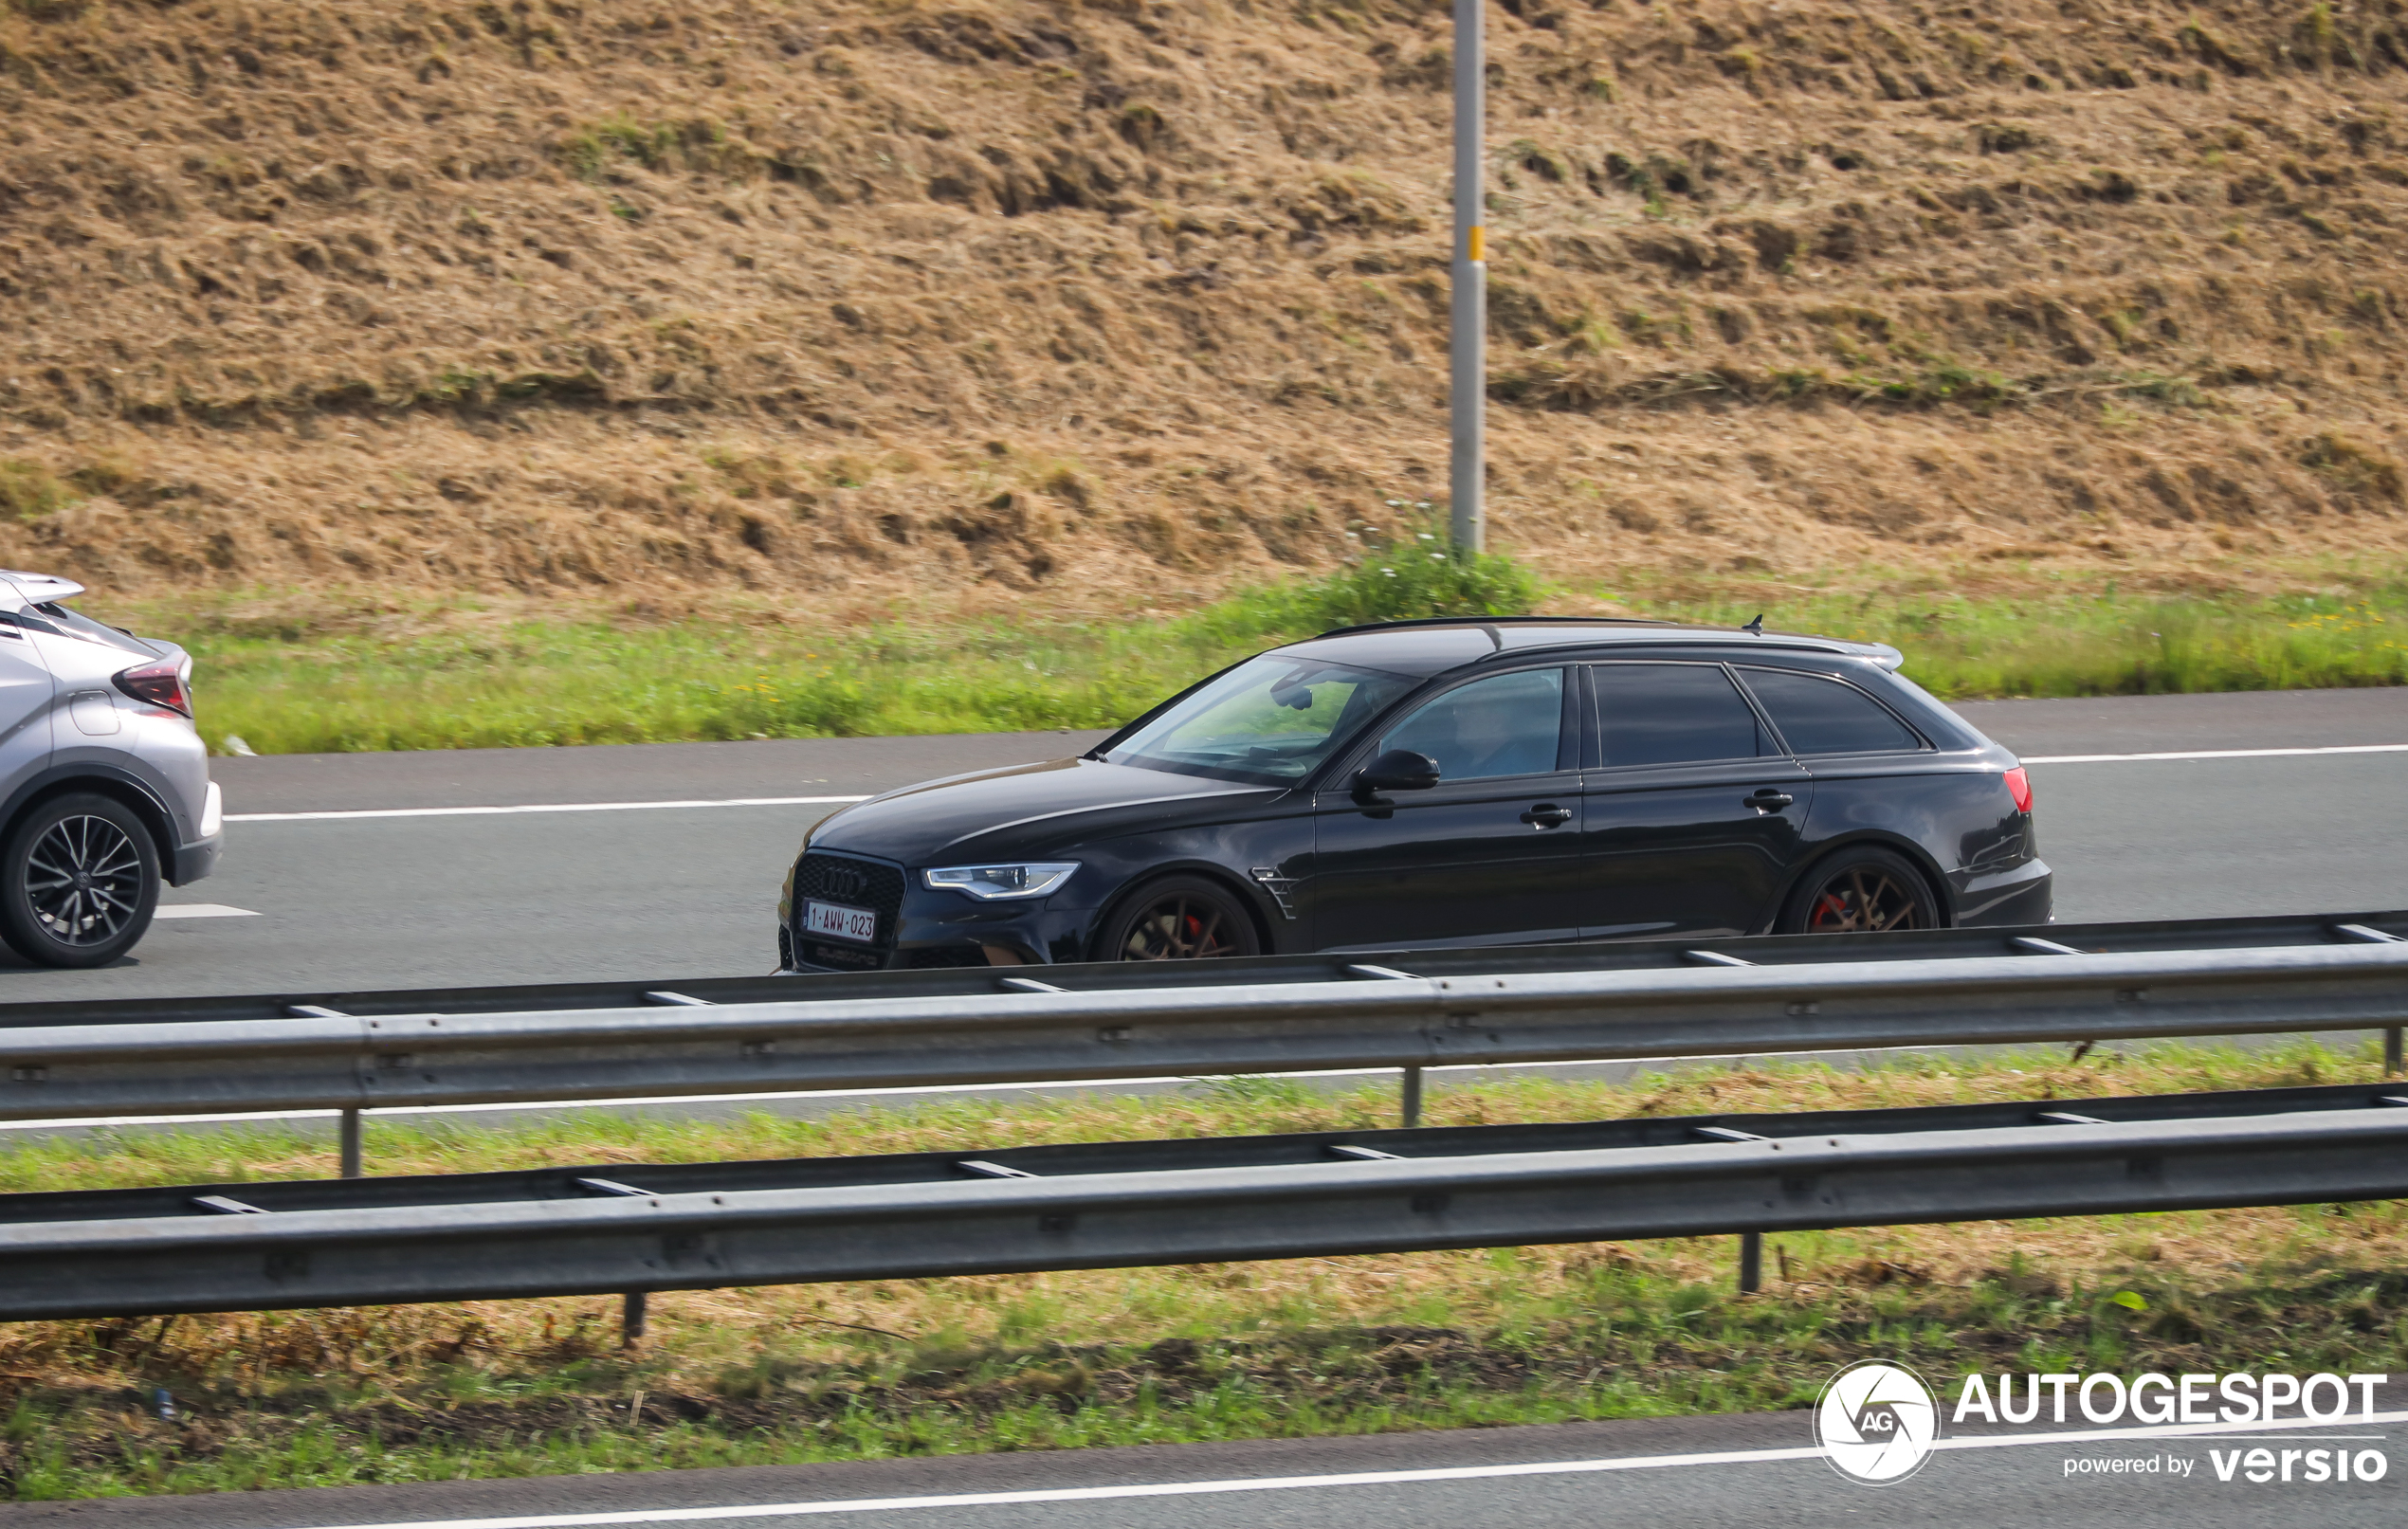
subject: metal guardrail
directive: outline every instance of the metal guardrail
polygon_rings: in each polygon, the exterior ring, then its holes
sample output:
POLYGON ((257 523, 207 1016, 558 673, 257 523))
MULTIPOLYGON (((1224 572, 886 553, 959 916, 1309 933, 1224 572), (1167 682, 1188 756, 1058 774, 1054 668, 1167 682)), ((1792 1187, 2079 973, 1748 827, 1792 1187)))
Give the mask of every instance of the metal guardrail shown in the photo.
POLYGON ((2408 1195, 2408 1098, 2393 1085, 1777 1116, 1742 1116, 1028 1148, 969 1159, 958 1155, 543 1171, 536 1173, 0 1196, 0 1320, 141 1315, 1049 1270, 1896 1224, 2386 1198, 2408 1195))
POLYGON ((361 1015, 523 1013, 644 1007, 665 1000, 690 999, 719 1005, 812 999, 973 997, 1044 984, 1085 992, 1359 980, 1367 964, 1397 967, 1430 978, 1533 973, 1683 970, 1724 955, 1764 966, 2036 954, 2052 945, 2108 955, 2330 945, 2345 938, 2334 931, 2351 926, 2392 937, 2408 937, 2408 910, 1842 935, 1736 937, 1709 941, 1689 938, 1246 957, 1193 962, 955 968, 733 977, 692 977, 396 990, 312 990, 274 993, 0 1003, 0 1029, 66 1026, 285 1019, 301 1010, 361 1015))
POLYGON ((867 998, 464 1015, 315 1015, 281 1020, 0 1028, 0 1119, 264 1111, 1220 1074, 1852 1048, 2388 1028, 2408 1017, 2408 942, 2140 955, 2056 955, 1433 977, 1393 972, 1370 981, 977 994, 967 998, 867 998))
POLYGON ((1373 1068, 1403 1069, 1412 1124, 1420 1067, 1445 1065, 2372 1028, 2396 1030, 2408 1016, 2408 943, 2366 918, 2291 922, 2327 942, 2092 954, 2068 945, 2072 930, 1981 937, 2023 955, 1920 954, 1943 942, 1855 942, 1848 958, 1758 962, 1758 956, 1823 956, 1836 940, 1724 941, 1711 950, 1608 952, 1584 970, 1526 970, 1525 962, 1597 951, 1475 953, 1490 970, 1464 971, 1469 952, 1407 953, 1339 968, 1353 979, 1195 981, 1194 965, 1161 969, 1180 984, 1070 991, 1083 976, 1126 982, 1130 967, 1042 968, 1049 980, 988 973, 1025 991, 863 996, 788 978, 783 1001, 708 1002, 690 991, 650 992, 650 1006, 455 1013, 340 1011, 330 1005, 291 1005, 295 1017, 0 1026, 0 1120, 332 1109, 346 1114, 345 1174, 356 1174, 361 1108, 1373 1068), (1454 975, 1408 971, 1453 963, 1454 975))

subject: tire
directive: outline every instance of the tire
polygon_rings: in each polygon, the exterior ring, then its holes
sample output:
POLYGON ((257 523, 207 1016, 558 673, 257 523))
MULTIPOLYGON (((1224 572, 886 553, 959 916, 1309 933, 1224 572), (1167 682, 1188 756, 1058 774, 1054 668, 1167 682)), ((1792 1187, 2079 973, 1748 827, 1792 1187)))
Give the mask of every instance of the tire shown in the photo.
POLYGON ((1260 954, 1260 942, 1251 916, 1228 890, 1211 880, 1196 876, 1172 876, 1143 884, 1115 907, 1104 923, 1097 942, 1097 960, 1160 960, 1245 956, 1260 954))
POLYGON ((1939 927, 1940 919, 1931 888, 1918 868, 1899 852, 1870 846, 1842 851, 1813 867, 1790 896, 1778 928, 1783 934, 1862 933, 1939 927))
POLYGON ((112 797, 78 792, 44 802, 19 822, 0 844, 0 937, 19 956, 41 966, 93 969, 119 958, 145 935, 155 911, 162 883, 158 852, 148 828, 132 810, 112 797))

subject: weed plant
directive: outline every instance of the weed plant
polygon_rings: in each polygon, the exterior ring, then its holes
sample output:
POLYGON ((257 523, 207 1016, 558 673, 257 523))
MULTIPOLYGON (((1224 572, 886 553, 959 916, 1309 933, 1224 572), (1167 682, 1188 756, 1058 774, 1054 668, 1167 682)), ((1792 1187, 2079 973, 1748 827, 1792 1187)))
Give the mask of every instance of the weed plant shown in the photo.
MULTIPOLYGON (((598 1298, 18 1325, 0 1335, 0 1465, 19 1499, 230 1489, 1352 1432, 1803 1407, 1825 1374, 1858 1357, 1904 1358, 1931 1375, 2016 1369, 2408 1371, 2408 1212, 2389 1203, 1783 1234, 1768 1239, 1764 1290, 1736 1294, 1733 1238, 1718 1238, 656 1295, 647 1342, 618 1346, 611 1301, 598 1298)), ((766 1115, 711 1122, 594 1117, 534 1126, 370 1124, 370 1171, 389 1174, 595 1163, 622 1175, 642 1162, 1004 1147, 1048 1141, 1369 1128, 1393 1121, 1395 1090, 1266 1078, 1199 1083, 1170 1096, 941 1101, 806 1120, 766 1115)), ((1852 1074, 1814 1065, 1672 1071, 1616 1084, 1523 1077, 1438 1086, 1426 1106, 1436 1124, 2056 1098, 2375 1080, 2377 1053, 2300 1044, 2261 1051, 2167 1045, 2088 1055, 1914 1056, 1852 1074)), ((46 1190, 328 1175, 333 1143, 287 1132, 240 1131, 27 1142, 0 1155, 0 1188, 46 1190)))

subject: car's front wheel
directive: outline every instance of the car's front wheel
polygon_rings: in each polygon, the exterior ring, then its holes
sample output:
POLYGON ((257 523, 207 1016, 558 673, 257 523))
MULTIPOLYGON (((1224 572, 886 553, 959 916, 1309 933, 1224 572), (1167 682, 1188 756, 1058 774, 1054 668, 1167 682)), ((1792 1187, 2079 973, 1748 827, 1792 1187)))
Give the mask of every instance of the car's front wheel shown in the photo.
POLYGON ((1254 956, 1261 947, 1251 918, 1224 888, 1199 876, 1170 877, 1140 887, 1122 903, 1107 919, 1099 939, 1099 958, 1106 960, 1162 960, 1254 956))
POLYGON ((97 968, 119 957, 141 938, 152 920, 161 889, 160 860, 148 829, 128 807, 104 795, 78 793, 56 798, 32 810, 0 844, 0 936, 20 956, 43 966, 97 968))
POLYGON ((1779 926, 1781 932, 1812 934, 1878 932, 1938 927, 1938 911, 1927 883, 1912 864, 1893 850, 1868 846, 1842 852, 1814 868, 1792 895, 1779 926))

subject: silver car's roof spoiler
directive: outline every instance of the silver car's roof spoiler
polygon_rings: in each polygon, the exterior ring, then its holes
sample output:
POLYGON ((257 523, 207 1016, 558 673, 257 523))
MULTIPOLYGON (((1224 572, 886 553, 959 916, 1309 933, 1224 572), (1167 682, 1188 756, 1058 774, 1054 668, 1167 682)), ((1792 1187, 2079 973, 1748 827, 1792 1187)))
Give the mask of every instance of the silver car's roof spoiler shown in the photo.
POLYGON ((14 592, 22 594, 24 603, 30 605, 72 599, 86 593, 86 588, 79 583, 53 575, 10 570, 0 570, 0 578, 14 586, 14 592))

